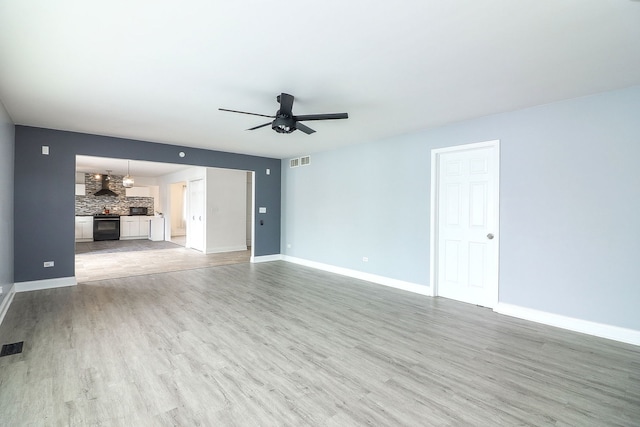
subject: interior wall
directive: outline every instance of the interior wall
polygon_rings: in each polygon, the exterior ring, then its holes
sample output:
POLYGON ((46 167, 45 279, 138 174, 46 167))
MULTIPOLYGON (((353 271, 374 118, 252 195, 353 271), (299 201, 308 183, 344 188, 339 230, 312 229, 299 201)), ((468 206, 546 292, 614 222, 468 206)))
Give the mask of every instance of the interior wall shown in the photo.
POLYGON ((6 111, 2 103, 0 101, 0 304, 14 282, 14 232, 13 228, 14 222, 14 158, 15 136, 15 127, 10 117, 6 111))
POLYGON ((88 173, 84 175, 84 193, 75 195, 75 215, 86 215, 90 216, 108 209, 111 213, 121 215, 129 215, 130 207, 146 207, 151 214, 158 208, 155 204, 155 198, 151 197, 151 191, 146 192, 150 197, 129 195, 131 189, 123 187, 123 181, 124 175, 110 174, 109 188, 116 195, 111 195, 95 196, 95 193, 103 188, 102 178, 96 178, 95 174, 88 173))
POLYGON ((282 161, 283 187, 283 223, 281 241, 284 254, 299 258, 429 286, 430 160, 430 149, 498 139, 501 143, 500 234, 500 302, 604 324, 639 330, 638 302, 640 298, 640 224, 637 220, 640 213, 640 119, 640 86, 477 119, 394 138, 313 155, 310 166, 289 169, 287 160, 282 161))
POLYGON ((253 172, 247 172, 246 175, 247 180, 246 181, 246 246, 251 248, 252 244, 251 239, 252 229, 252 225, 253 193, 253 182, 252 184, 253 176, 252 178, 253 172))
POLYGON ((83 155, 140 160, 209 167, 256 171, 256 198, 270 209, 262 226, 256 226, 255 256, 280 254, 280 160, 173 145, 22 126, 15 126, 15 211, 21 213, 14 218, 14 234, 21 237, 14 244, 14 282, 22 282, 70 277, 74 277, 74 226, 75 155, 83 155), (44 261, 54 261, 55 267, 43 268, 44 261), (49 155, 42 155, 42 145, 49 146, 49 155), (270 169, 272 174, 266 175, 266 169, 270 169), (180 152, 186 153, 184 157, 179 156, 180 152))
POLYGON ((206 185, 206 253, 213 253, 246 250, 246 172, 222 169, 207 168, 206 185))

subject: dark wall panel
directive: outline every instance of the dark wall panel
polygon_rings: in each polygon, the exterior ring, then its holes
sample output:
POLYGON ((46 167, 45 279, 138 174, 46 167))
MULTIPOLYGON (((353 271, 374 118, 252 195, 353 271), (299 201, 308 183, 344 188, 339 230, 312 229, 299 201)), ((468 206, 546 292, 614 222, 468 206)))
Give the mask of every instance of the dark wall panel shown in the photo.
POLYGON ((14 280, 20 282, 74 276, 74 249, 75 155, 83 155, 117 158, 255 171, 255 256, 280 254, 280 201, 281 175, 280 160, 260 157, 94 135, 21 126, 16 126, 14 208, 15 217, 14 228, 15 241, 14 248, 14 280), (54 268, 43 268, 43 261, 55 261, 54 268), (267 214, 258 214, 257 209, 261 206, 267 207, 267 214), (49 155, 42 155, 42 145, 49 146, 49 155), (179 157, 180 150, 186 153, 184 158, 179 157), (266 175, 266 168, 271 169, 271 175, 266 175))

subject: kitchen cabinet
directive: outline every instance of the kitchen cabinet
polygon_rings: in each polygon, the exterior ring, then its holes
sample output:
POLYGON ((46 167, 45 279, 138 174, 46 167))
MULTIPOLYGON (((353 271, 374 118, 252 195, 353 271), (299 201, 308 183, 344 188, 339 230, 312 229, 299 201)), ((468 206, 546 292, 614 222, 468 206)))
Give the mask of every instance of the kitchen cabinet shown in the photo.
POLYGON ((139 228, 139 222, 138 217, 132 216, 120 216, 120 228, 121 226, 120 235, 120 239, 136 238, 140 235, 139 228))
POLYGON ((130 188, 126 188, 125 193, 126 191, 126 197, 150 197, 151 195, 150 188, 148 187, 132 187, 130 188))
POLYGON ((149 238, 150 226, 151 217, 147 216, 139 216, 139 234, 141 238, 149 238))
POLYGON ((75 195, 80 196, 85 196, 86 194, 86 185, 84 184, 75 184, 75 195))
POLYGON ((75 241, 79 242, 93 241, 93 216, 75 216, 75 241))
POLYGON ((120 240, 137 239, 149 239, 149 225, 150 217, 146 216, 120 216, 120 223, 121 228, 120 233, 120 240))

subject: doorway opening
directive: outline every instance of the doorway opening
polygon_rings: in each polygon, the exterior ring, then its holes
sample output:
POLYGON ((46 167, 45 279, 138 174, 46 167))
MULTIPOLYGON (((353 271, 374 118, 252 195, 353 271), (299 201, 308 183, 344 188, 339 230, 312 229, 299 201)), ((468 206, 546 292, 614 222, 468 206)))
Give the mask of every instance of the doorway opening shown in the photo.
MULTIPOLYGON (((253 249, 253 201, 254 197, 253 172, 170 164, 84 156, 76 156, 76 241, 75 276, 78 283, 90 281, 237 263, 250 262, 253 249), (209 247, 202 246, 199 251, 190 247, 190 229, 188 220, 190 212, 189 184, 193 179, 202 178, 205 182, 207 177, 213 177, 212 182, 217 181, 203 197, 201 211, 203 219, 208 215, 208 222, 211 229, 220 219, 221 213, 229 209, 227 203, 235 203, 233 212, 241 212, 241 223, 234 228, 239 234, 234 235, 237 245, 222 246, 216 240, 221 233, 209 233, 209 247), (94 216, 107 210, 113 215, 117 215, 126 229, 117 240, 96 242, 91 234, 94 216), (111 185, 114 194, 104 198, 97 197, 93 187, 96 174, 104 173, 108 168, 111 179, 111 185), (124 188, 120 180, 129 166, 135 183, 134 188, 124 188), (226 174, 235 175, 236 186, 232 188, 225 188, 225 181, 226 174), (148 215, 134 217, 129 213, 139 211, 148 215)), ((206 236, 201 236, 205 242, 206 236)))
POLYGON ((187 181, 180 181, 170 184, 170 201, 169 203, 171 212, 169 229, 170 233, 170 241, 186 248, 187 232, 188 205, 187 194, 187 181))

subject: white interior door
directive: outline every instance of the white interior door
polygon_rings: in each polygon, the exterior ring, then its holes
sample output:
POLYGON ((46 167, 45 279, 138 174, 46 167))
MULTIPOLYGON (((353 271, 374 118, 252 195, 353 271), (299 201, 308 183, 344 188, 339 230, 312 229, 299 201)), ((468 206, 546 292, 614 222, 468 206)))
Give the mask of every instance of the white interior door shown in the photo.
POLYGON ((205 228, 204 224, 205 206, 205 193, 204 180, 202 179, 189 181, 189 205, 188 210, 189 212, 187 228, 187 246, 204 252, 205 248, 205 228))
POLYGON ((432 151, 432 167, 435 166, 435 193, 435 203, 432 203, 432 214, 435 219, 435 231, 432 235, 432 271, 434 270, 435 295, 488 307, 494 307, 498 300, 498 244, 499 206, 498 202, 499 188, 499 141, 473 144, 432 151))

